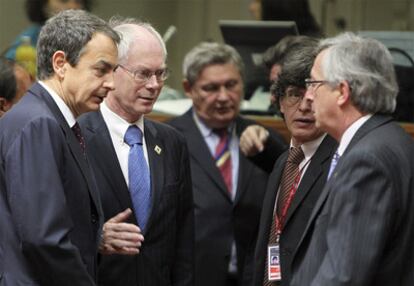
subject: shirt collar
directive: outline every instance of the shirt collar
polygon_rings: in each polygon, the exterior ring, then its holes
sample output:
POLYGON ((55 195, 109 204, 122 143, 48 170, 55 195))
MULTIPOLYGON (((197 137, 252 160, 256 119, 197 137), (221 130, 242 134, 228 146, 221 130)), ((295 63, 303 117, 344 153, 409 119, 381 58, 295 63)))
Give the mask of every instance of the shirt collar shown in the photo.
POLYGON ((340 157, 341 156, 342 156, 352 139, 361 126, 369 119, 373 116, 373 114, 369 114, 360 118, 353 123, 347 128, 342 137, 340 141, 339 146, 337 151, 340 157))
POLYGON ((69 126, 72 127, 76 124, 76 120, 72 112, 67 105, 63 100, 54 90, 47 86, 44 82, 40 81, 38 81, 41 86, 49 93, 61 112, 69 126))
POLYGON ((111 110, 110 109, 107 105, 105 101, 101 104, 100 109, 103 117, 104 117, 106 122, 110 122, 110 124, 107 124, 110 133, 122 140, 124 139, 125 134, 127 130, 130 125, 135 125, 142 131, 143 137, 144 135, 144 116, 141 116, 139 120, 133 123, 130 123, 125 120, 117 114, 111 110))
MULTIPOLYGON (((193 109, 192 115, 193 113, 193 118, 201 133, 204 139, 205 138, 210 137, 210 136, 215 135, 212 128, 208 127, 200 118, 193 109)), ((233 123, 228 127, 228 131, 230 131, 234 129, 232 128, 234 124, 233 123)))
MULTIPOLYGON (((304 161, 307 162, 311 159, 314 154, 323 140, 326 136, 326 133, 325 133, 319 137, 318 138, 308 142, 302 144, 301 146, 303 153, 304 151, 304 157, 305 155, 304 161)), ((290 144, 290 148, 294 147, 292 144, 292 140, 291 142, 290 144)))

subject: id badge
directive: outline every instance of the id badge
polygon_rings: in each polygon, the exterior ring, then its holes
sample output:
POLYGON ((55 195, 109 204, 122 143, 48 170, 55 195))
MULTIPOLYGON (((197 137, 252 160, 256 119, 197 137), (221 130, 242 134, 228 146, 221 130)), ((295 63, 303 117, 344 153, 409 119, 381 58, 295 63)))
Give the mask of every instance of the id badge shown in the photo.
POLYGON ((280 255, 280 245, 278 244, 270 244, 272 245, 268 245, 268 256, 267 254, 268 260, 268 281, 274 282, 275 281, 280 281, 282 278, 281 274, 280 255))

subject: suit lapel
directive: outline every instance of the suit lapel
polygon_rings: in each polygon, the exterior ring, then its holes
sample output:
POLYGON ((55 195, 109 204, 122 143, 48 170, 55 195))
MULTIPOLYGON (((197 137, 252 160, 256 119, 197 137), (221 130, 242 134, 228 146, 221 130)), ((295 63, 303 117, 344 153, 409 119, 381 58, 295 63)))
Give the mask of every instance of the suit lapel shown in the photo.
MULTIPOLYGON (((100 170, 103 174, 107 183, 111 186, 107 189, 114 190, 114 194, 118 199, 122 209, 131 208, 132 210, 132 203, 130 198, 129 191, 122 172, 107 126, 100 112, 95 112, 90 114, 90 121, 85 127, 85 131, 90 133, 88 142, 95 149, 94 154, 106 154, 103 156, 96 156, 97 165, 101 166, 100 170)), ((135 215, 130 217, 135 221, 135 215)))
POLYGON ((288 210, 286 219, 285 223, 287 224, 297 208, 301 203, 317 181, 319 177, 323 175, 323 165, 329 161, 334 151, 334 146, 337 143, 328 134, 323 140, 313 156, 307 170, 302 179, 298 189, 293 199, 292 204, 288 210))
POLYGON ((221 192, 231 201, 231 199, 228 193, 226 186, 219 170, 216 166, 215 162, 207 145, 202 135, 193 119, 192 110, 188 110, 178 122, 178 126, 180 130, 186 138, 190 154, 190 155, 212 180, 218 187, 221 192))
POLYGON ((49 94, 39 83, 35 83, 29 91, 36 96, 40 96, 44 101, 54 115, 56 119, 59 123, 65 135, 66 141, 71 152, 86 182, 87 183, 90 195, 97 209, 100 209, 101 204, 100 199, 96 187, 91 178, 92 174, 87 162, 87 160, 83 154, 79 142, 72 131, 66 120, 51 96, 49 94))
POLYGON ((148 156, 151 178, 151 188, 152 198, 147 230, 150 228, 153 221, 153 214, 157 212, 156 210, 159 205, 162 193, 163 188, 164 176, 165 157, 164 155, 165 147, 162 140, 157 135, 157 131, 151 121, 145 119, 145 133, 144 131, 148 156))

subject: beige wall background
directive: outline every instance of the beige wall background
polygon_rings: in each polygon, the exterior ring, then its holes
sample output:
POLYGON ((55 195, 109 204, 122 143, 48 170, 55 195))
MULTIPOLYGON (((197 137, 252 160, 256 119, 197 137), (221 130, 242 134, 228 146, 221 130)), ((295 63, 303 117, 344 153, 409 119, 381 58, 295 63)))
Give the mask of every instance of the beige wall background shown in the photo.
MULTIPOLYGON (((169 26, 173 25, 177 28, 177 32, 167 44, 169 56, 168 63, 173 72, 167 83, 174 88, 181 89, 181 62, 186 52, 197 43, 204 40, 222 41, 218 25, 218 19, 229 19, 252 20, 248 10, 249 0, 95 0, 92 12, 105 19, 117 14, 124 16, 138 17, 150 22, 163 34, 169 26)), ((369 30, 391 30, 414 31, 414 0, 309 0, 312 11, 327 35, 331 36, 345 29, 350 31, 369 30)), ((30 24, 27 20, 24 11, 24 0, 0 0, 0 51, 4 50, 23 29, 30 24)))

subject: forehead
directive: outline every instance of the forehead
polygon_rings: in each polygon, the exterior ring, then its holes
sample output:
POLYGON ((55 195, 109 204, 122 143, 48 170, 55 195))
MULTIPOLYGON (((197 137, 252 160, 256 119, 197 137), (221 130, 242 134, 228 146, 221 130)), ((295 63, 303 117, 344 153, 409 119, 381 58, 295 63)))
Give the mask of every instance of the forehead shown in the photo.
POLYGON ((134 40, 130 45, 128 52, 127 59, 129 65, 134 66, 141 66, 149 68, 158 68, 164 64, 165 60, 165 56, 164 51, 158 39, 151 33, 145 29, 141 28, 140 32, 136 36, 134 40))
POLYGON ((217 64, 209 65, 203 68, 197 80, 199 82, 224 82, 232 79, 241 80, 241 77, 240 72, 238 68, 235 64, 231 63, 228 63, 224 64, 217 64))
POLYGON ((92 39, 88 42, 84 48, 84 52, 80 58, 80 62, 82 61, 91 62, 95 62, 102 61, 114 66, 117 64, 117 47, 113 40, 109 37, 101 33, 97 33, 93 35, 92 39))

